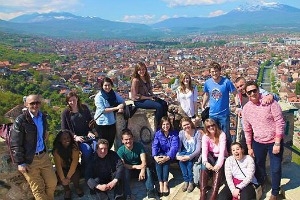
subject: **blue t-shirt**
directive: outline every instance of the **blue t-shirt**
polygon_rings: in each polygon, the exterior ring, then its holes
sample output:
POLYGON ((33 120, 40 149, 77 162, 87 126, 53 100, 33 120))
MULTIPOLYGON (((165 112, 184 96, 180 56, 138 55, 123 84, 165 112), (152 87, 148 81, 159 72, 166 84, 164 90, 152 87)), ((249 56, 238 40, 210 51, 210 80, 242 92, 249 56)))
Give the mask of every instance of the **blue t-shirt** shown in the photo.
POLYGON ((209 95, 209 108, 210 106, 209 115, 210 117, 217 116, 229 115, 229 94, 235 91, 236 90, 234 84, 228 79, 224 77, 221 77, 220 83, 216 83, 213 79, 214 78, 210 78, 205 82, 204 87, 204 92, 208 93, 209 95))

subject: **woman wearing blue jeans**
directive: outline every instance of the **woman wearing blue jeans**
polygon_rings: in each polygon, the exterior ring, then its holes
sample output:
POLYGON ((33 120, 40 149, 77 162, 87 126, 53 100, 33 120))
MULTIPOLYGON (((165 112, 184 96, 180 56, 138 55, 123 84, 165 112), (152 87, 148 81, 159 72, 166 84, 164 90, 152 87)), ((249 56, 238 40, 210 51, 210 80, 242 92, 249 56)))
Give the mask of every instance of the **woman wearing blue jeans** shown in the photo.
POLYGON ((155 161, 156 171, 159 183, 159 190, 158 192, 159 196, 168 196, 170 192, 169 190, 168 181, 170 161, 175 158, 175 156, 178 150, 178 142, 179 144, 178 132, 174 130, 171 124, 171 122, 169 118, 165 116, 166 117, 163 117, 160 123, 160 130, 156 132, 153 143, 152 144, 152 157, 153 155, 155 161))
POLYGON ((194 124, 189 117, 185 117, 181 119, 181 125, 182 129, 179 133, 179 145, 178 152, 175 159, 179 160, 179 165, 183 175, 184 184, 181 191, 186 192, 184 191, 192 192, 194 188, 194 182, 193 165, 195 161, 200 156, 201 148, 201 142, 202 136, 200 131, 195 129, 195 125, 194 124))
POLYGON ((167 102, 155 96, 152 91, 152 85, 151 83, 149 74, 146 67, 145 63, 141 62, 139 62, 135 67, 134 73, 133 73, 132 77, 131 94, 131 98, 134 102, 136 108, 153 109, 155 109, 155 117, 157 124, 158 124, 163 116, 167 116, 167 111, 168 107, 167 102))

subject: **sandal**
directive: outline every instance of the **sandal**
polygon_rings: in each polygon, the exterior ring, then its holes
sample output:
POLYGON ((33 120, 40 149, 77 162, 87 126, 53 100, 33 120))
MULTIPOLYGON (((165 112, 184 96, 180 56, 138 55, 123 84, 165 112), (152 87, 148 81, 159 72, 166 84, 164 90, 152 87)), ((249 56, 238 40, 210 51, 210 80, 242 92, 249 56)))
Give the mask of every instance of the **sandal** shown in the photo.
POLYGON ((64 196, 64 200, 71 200, 71 190, 66 190, 64 196))

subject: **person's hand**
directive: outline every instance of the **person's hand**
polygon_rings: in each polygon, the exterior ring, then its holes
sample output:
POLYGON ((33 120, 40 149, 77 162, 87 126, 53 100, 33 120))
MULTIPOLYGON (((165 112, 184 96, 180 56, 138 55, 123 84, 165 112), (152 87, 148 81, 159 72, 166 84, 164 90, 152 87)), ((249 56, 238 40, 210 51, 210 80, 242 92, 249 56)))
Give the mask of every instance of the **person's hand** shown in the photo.
POLYGON ((218 172, 220 168, 219 166, 215 165, 212 169, 213 171, 218 172))
POLYGON ((20 164, 22 165, 18 165, 18 171, 22 173, 28 173, 29 170, 27 165, 25 164, 20 164))
POLYGON ((118 180, 116 179, 114 179, 106 185, 108 189, 108 190, 112 190, 116 185, 118 180))
POLYGON ((255 157, 253 149, 248 149, 248 155, 252 156, 250 157, 255 157))
POLYGON ((96 190, 97 189, 101 191, 107 191, 108 189, 107 185, 105 184, 99 184, 96 186, 96 190))
POLYGON ((207 163, 206 161, 205 166, 208 170, 213 170, 213 166, 208 162, 207 163))
POLYGON ((145 175, 145 169, 141 169, 138 180, 140 181, 145 179, 146 178, 145 175))
POLYGON ((162 164, 163 156, 154 156, 154 160, 159 164, 162 164))
POLYGON ((191 158, 187 155, 183 156, 182 155, 182 160, 180 161, 186 162, 184 161, 189 161, 190 159, 191 158))
POLYGON ((242 116, 242 109, 240 108, 236 108, 235 112, 237 116, 241 118, 242 116))
POLYGON ((272 153, 275 154, 281 153, 280 152, 280 146, 278 146, 274 145, 273 148, 272 153))
POLYGON ((262 105, 270 105, 268 104, 272 103, 273 99, 273 95, 269 94, 269 95, 263 97, 262 100, 262 105))
POLYGON ((240 194, 240 190, 236 188, 236 190, 235 188, 232 194, 233 197, 238 198, 239 198, 240 194))
POLYGON ((125 104, 119 104, 117 107, 118 110, 122 109, 123 111, 124 105, 125 104))
POLYGON ((82 136, 75 136, 74 140, 77 142, 83 142, 84 141, 84 137, 82 136))
POLYGON ((87 136, 92 139, 95 139, 95 134, 94 134, 91 132, 89 132, 87 136))
POLYGON ((62 185, 64 185, 65 186, 70 184, 70 179, 66 178, 62 179, 62 185))

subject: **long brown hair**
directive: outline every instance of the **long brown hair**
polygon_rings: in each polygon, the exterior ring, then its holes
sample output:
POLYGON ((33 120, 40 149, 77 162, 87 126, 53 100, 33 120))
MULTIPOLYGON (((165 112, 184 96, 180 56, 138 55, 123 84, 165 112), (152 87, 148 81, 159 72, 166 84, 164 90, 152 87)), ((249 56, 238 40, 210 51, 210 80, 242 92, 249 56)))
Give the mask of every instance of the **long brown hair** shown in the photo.
POLYGON ((76 97, 77 99, 77 104, 78 110, 84 109, 83 108, 80 98, 76 92, 74 91, 69 92, 66 96, 66 99, 65 99, 68 106, 71 111, 72 109, 68 102, 70 101, 68 100, 72 97, 76 97))
POLYGON ((147 68, 144 62, 139 62, 135 65, 135 69, 134 72, 132 76, 132 79, 136 78, 140 79, 140 74, 139 76, 138 72, 141 68, 145 68, 146 69, 145 76, 146 82, 149 83, 150 81, 150 76, 148 72, 147 68))
POLYGON ((183 82, 186 76, 189 77, 190 82, 189 80, 189 82, 188 89, 192 91, 193 93, 193 88, 190 74, 189 74, 186 72, 182 72, 179 78, 180 83, 180 87, 179 88, 180 92, 184 93, 184 92, 186 89, 186 87, 184 83, 183 82))
POLYGON ((205 120, 204 123, 204 132, 207 136, 211 134, 210 133, 208 130, 207 126, 214 125, 216 130, 214 136, 214 142, 215 144, 219 144, 219 139, 221 132, 221 130, 215 120, 214 120, 210 118, 209 118, 205 120))

